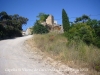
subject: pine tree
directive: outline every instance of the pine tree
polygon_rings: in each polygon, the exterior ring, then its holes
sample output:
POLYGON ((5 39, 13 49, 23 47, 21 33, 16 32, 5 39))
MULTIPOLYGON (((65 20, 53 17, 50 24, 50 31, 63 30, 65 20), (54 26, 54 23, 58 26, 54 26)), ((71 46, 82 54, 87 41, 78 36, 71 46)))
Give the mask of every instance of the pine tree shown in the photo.
POLYGON ((67 32, 69 29, 70 28, 69 19, 65 10, 63 8, 62 11, 62 21, 64 32, 67 32))

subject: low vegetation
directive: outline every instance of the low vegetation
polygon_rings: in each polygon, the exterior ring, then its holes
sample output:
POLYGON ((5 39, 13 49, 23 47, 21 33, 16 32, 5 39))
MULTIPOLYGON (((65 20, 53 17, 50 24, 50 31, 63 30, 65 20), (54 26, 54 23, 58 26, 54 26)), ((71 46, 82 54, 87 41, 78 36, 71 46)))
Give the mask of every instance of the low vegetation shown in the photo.
POLYGON ((73 40, 72 40, 69 42, 63 34, 51 33, 47 33, 49 34, 42 34, 34 35, 33 41, 35 41, 35 43, 39 49, 46 53, 57 60, 61 60, 62 62, 72 67, 74 66, 76 67, 75 65, 77 65, 77 67, 83 67, 87 67, 93 70, 94 70, 93 72, 92 70, 92 75, 99 74, 95 72, 96 71, 95 70, 99 72, 100 70, 100 56, 99 58, 100 53, 100 49, 99 49, 96 47, 92 45, 89 46, 82 41, 77 41, 77 42, 73 40), (68 64, 68 63, 70 60, 71 62, 68 64))
MULTIPOLYGON (((46 28, 42 29, 43 28, 39 27, 38 28, 39 24, 35 24, 33 27, 34 29, 32 30, 35 30, 39 32, 40 33, 35 33, 38 34, 33 37, 35 38, 33 38, 36 44, 39 49, 45 52, 49 55, 56 59, 56 60, 60 60, 66 64, 70 65, 72 67, 76 65, 79 67, 88 67, 90 71, 89 70, 90 74, 91 75, 100 75, 100 20, 91 19, 90 17, 86 15, 82 15, 81 17, 77 17, 74 22, 70 22, 69 24, 69 20, 66 12, 63 8, 62 13, 62 26, 63 24, 64 33, 60 34, 54 33, 55 32, 51 33, 53 32, 48 33, 46 28), (47 34, 40 34, 44 32, 45 33, 45 32, 49 34, 47 34), (69 64, 66 62, 71 61, 70 64, 69 64)), ((40 19, 39 21, 41 21, 40 19)))

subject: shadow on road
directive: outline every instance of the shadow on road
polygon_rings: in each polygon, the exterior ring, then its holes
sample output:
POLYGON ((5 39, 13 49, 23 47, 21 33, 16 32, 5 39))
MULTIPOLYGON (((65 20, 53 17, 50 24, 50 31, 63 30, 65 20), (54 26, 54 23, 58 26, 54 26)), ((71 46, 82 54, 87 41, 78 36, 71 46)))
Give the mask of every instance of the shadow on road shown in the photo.
MULTIPOLYGON (((19 37, 7 37, 5 38, 0 38, 0 41, 5 40, 11 39, 15 39, 19 37)), ((19 36, 22 37, 24 36, 19 36)))

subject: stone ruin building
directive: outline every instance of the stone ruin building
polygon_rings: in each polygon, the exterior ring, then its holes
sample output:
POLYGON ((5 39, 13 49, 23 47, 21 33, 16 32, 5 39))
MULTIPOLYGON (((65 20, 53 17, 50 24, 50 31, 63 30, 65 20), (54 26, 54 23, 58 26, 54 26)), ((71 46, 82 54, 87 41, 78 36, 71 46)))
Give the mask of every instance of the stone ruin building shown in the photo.
POLYGON ((31 35, 32 34, 31 31, 32 31, 31 28, 32 27, 28 28, 27 27, 26 31, 22 31, 22 35, 24 36, 25 35, 31 35))
POLYGON ((51 15, 50 14, 46 20, 46 22, 42 22, 41 24, 47 27, 50 31, 54 31, 58 32, 63 33, 63 29, 62 25, 57 24, 57 21, 54 21, 54 17, 51 15))
MULTIPOLYGON (((62 25, 57 24, 57 21, 55 21, 53 16, 51 15, 49 15, 45 22, 42 22, 41 24, 47 27, 49 31, 52 31, 50 32, 54 31, 59 33, 63 33, 63 29, 62 25)), ((26 31, 22 31, 22 35, 31 35, 31 28, 27 28, 27 30, 26 31)))
POLYGON ((49 25, 53 25, 54 23, 54 17, 51 15, 50 14, 46 20, 46 23, 49 25))

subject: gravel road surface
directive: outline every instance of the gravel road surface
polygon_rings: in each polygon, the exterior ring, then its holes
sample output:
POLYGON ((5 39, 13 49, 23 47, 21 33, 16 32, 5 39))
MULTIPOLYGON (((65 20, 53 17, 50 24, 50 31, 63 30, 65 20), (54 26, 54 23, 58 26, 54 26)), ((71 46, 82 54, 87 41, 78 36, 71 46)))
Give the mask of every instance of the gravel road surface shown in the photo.
MULTIPOLYGON (((40 55, 36 52, 29 52, 29 51, 24 44, 24 43, 26 40, 31 38, 33 36, 31 35, 28 36, 20 37, 12 39, 2 40, 0 42, 0 75, 84 75, 79 73, 80 72, 75 73, 77 72, 69 72, 69 71, 65 74, 59 71, 53 71, 56 70, 52 65, 48 64, 47 65, 47 60, 46 61, 42 59, 41 55, 40 55)), ((47 57, 47 59, 51 59, 52 58, 47 57)), ((53 65, 55 66, 54 62, 53 65)), ((67 66, 66 68, 68 69, 67 66)))
POLYGON ((1 40, 0 43, 0 75, 60 75, 53 71, 44 71, 42 70, 51 69, 51 67, 49 66, 45 66, 45 64, 41 63, 40 63, 34 59, 32 59, 33 56, 28 53, 27 53, 26 49, 23 44, 25 40, 26 40, 32 37, 31 35, 27 36, 26 36, 13 39, 1 40))

